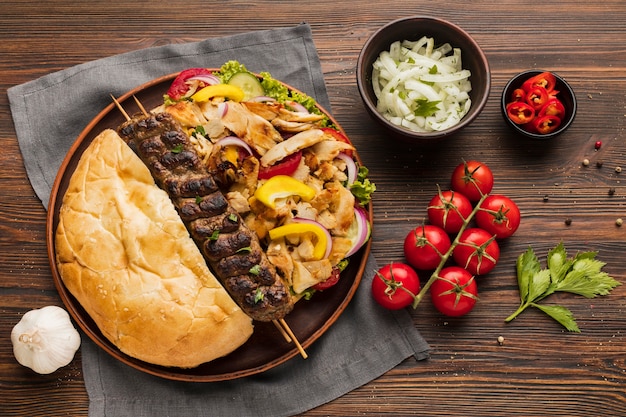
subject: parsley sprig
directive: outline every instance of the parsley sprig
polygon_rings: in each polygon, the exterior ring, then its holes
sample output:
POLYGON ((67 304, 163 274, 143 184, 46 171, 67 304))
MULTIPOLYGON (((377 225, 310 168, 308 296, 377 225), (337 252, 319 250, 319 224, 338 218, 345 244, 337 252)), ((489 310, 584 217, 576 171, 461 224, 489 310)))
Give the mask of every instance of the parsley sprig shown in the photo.
POLYGON ((596 259, 597 252, 584 252, 578 253, 572 258, 568 258, 566 250, 562 242, 547 253, 547 268, 542 268, 537 256, 531 247, 517 258, 517 274, 521 303, 517 311, 504 320, 510 322, 529 307, 536 307, 564 326, 570 332, 580 332, 574 317, 570 310, 560 305, 543 305, 538 303, 550 295, 557 292, 565 292, 583 296, 589 298, 609 294, 611 290, 622 284, 601 270, 607 264, 596 259))

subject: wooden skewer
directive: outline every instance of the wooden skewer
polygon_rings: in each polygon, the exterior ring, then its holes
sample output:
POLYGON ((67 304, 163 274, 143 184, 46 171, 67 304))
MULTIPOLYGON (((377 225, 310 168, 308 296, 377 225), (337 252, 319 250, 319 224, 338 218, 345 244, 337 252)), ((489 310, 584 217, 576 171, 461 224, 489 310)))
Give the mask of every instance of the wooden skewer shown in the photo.
POLYGON ((117 107, 119 111, 123 114, 126 119, 126 120, 130 120, 130 116, 129 116, 121 105, 115 97, 112 94, 110 95, 117 107))
MULTIPOLYGON (((273 321, 274 324, 283 336, 288 343, 290 343, 293 341, 301 355, 304 359, 308 359, 308 355, 303 348, 288 325, 284 319, 274 320, 273 321)), ((115 97, 111 93, 111 97, 116 105, 118 109, 124 116, 126 120, 130 120, 130 117, 115 97)), ((147 112, 139 100, 133 95, 133 97, 143 114, 147 116, 148 114, 147 112)))
POLYGON ((282 326, 292 339, 298 350, 303 358, 306 359, 308 358, 308 354, 306 353, 301 345, 284 319, 280 319, 279 321, 282 326))
POLYGON ((133 95, 133 97, 136 103, 140 109, 144 116, 148 116, 148 112, 146 110, 143 106, 141 102, 139 101, 135 95, 133 95))
POLYGON ((291 337, 286 332, 278 321, 279 320, 272 320, 273 323, 282 335, 285 338, 286 342, 291 343, 292 341, 291 337))

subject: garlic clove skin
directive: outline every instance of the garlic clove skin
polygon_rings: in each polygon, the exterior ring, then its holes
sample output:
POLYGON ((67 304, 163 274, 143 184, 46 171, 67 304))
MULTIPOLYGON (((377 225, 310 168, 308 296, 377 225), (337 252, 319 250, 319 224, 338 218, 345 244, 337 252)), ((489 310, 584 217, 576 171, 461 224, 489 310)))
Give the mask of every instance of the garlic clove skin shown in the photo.
POLYGON ((63 308, 55 306, 47 306, 40 309, 35 309, 25 313, 21 320, 13 328, 11 334, 14 356, 21 365, 28 367, 40 374, 49 374, 64 366, 68 365, 72 360, 81 343, 80 335, 73 325, 68 314, 63 308))

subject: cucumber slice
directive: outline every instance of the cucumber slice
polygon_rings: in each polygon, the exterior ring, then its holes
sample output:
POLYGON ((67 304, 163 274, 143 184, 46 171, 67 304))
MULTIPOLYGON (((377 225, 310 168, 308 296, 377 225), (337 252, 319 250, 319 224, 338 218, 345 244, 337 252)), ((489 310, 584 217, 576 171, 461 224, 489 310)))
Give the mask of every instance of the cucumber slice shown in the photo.
POLYGON ((257 77, 250 73, 244 72, 240 72, 233 75, 228 82, 229 86, 230 85, 236 86, 240 88, 244 91, 244 97, 243 101, 249 100, 252 98, 265 95, 265 91, 257 77))

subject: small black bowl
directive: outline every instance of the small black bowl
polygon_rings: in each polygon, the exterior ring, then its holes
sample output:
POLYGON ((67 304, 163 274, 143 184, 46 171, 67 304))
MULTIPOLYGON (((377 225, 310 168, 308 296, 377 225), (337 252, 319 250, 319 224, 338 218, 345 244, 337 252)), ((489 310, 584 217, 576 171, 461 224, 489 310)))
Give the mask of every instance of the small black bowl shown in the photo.
POLYGON ((515 123, 508 117, 506 109, 508 103, 509 103, 514 90, 520 87, 527 79, 547 71, 543 70, 527 70, 516 75, 506 84, 503 90, 501 98, 501 107, 502 115, 507 124, 517 133, 525 137, 533 139, 545 140, 556 137, 568 129, 574 120, 577 109, 577 102, 575 94, 572 88, 562 77, 552 71, 551 73, 555 76, 556 80, 555 90, 559 91, 557 98, 559 98, 565 109, 565 114, 558 129, 550 133, 544 134, 535 133, 525 130, 522 126, 515 123))
POLYGON ((427 144, 437 142, 456 133, 473 122, 484 108, 490 92, 491 82, 490 66, 486 56, 476 41, 465 31, 455 24, 438 18, 423 16, 413 16, 398 19, 386 24, 371 35, 364 45, 358 58, 356 79, 359 93, 368 112, 378 123, 387 129, 391 137, 399 139, 410 144, 427 144), (396 41, 411 40, 418 40, 423 36, 432 37, 437 45, 448 43, 462 51, 463 67, 471 71, 470 80, 472 84, 472 90, 469 94, 472 101, 470 110, 461 120, 458 124, 442 131, 426 132, 416 132, 394 124, 384 118, 377 110, 377 98, 372 87, 372 74, 373 64, 382 51, 389 50, 391 44, 396 41))

